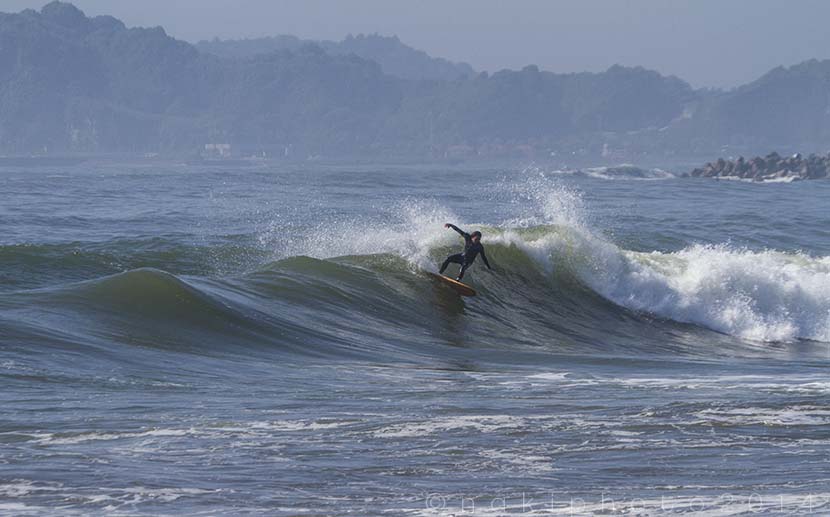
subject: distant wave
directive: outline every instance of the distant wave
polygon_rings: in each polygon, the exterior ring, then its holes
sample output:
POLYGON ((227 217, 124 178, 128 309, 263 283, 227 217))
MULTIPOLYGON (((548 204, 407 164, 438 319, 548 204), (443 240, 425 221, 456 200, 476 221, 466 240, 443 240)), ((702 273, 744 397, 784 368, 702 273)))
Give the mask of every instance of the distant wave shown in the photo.
POLYGON ((663 180, 676 178, 676 174, 657 168, 645 169, 631 165, 625 164, 617 166, 596 167, 577 169, 564 169, 552 171, 552 174, 585 176, 599 179, 610 180, 663 180))

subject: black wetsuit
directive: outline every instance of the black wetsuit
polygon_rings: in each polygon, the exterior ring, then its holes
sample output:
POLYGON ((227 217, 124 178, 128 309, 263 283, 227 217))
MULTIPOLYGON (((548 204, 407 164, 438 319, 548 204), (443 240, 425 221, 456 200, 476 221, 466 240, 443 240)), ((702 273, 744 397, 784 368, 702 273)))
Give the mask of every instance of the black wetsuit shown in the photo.
POLYGON ((465 239, 465 244, 463 253, 451 255, 445 260, 440 269, 442 274, 450 263, 456 263, 462 265, 457 279, 460 281, 462 279, 467 268, 472 265, 479 253, 488 269, 492 269, 486 257, 483 245, 479 242, 477 243, 473 242, 471 235, 463 231, 453 224, 448 225, 465 239))

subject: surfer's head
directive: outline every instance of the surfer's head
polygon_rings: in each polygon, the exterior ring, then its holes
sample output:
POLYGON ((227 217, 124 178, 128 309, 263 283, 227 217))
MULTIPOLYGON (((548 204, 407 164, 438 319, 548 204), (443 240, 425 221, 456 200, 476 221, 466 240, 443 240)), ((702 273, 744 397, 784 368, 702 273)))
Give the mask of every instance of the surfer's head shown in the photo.
POLYGON ((473 242, 479 242, 481 238, 482 235, 480 231, 475 231, 471 234, 471 238, 473 242))

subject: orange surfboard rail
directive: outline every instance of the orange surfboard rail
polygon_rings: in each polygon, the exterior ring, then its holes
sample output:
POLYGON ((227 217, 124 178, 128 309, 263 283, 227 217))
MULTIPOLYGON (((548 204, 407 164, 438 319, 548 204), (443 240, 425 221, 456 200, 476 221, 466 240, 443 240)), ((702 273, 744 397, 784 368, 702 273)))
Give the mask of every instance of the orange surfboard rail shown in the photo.
POLYGON ((475 290, 469 286, 463 283, 450 278, 443 275, 428 272, 432 277, 442 282, 453 289, 458 293, 463 296, 476 296, 477 294, 475 290))

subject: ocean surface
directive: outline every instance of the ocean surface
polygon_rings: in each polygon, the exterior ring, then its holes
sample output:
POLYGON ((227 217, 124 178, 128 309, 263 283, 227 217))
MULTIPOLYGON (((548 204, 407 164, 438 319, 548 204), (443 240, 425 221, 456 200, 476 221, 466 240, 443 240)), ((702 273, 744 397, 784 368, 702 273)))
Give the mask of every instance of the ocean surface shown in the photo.
POLYGON ((281 165, 231 169, 176 165, 90 164, 59 168, 0 168, 0 515, 373 515, 560 514, 567 515, 830 514, 830 181, 764 184, 677 178, 663 171, 633 174, 602 168, 576 174, 536 167, 281 165), (443 222, 481 231, 493 272, 478 262, 464 278, 480 295, 464 299, 426 274, 463 243, 443 222))

